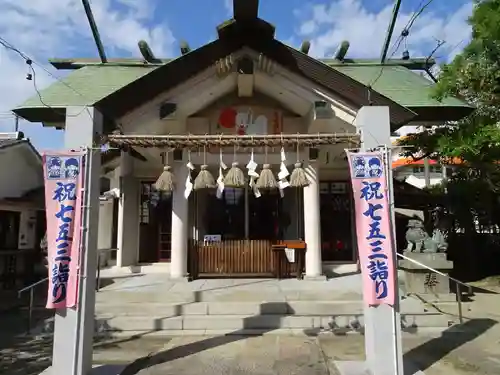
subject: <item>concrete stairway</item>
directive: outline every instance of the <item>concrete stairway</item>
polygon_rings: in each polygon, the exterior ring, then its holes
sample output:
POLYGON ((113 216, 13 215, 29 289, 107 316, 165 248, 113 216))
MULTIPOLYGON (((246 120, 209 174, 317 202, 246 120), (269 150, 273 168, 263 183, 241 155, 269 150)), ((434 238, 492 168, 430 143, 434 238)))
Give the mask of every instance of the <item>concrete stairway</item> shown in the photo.
MULTIPOLYGON (((336 333, 362 332, 364 327, 363 306, 360 295, 347 294, 337 294, 323 290, 288 289, 280 292, 265 289, 241 289, 234 291, 187 291, 163 294, 147 292, 129 292, 111 291, 98 294, 98 301, 96 305, 96 334, 130 335, 134 334, 156 332, 161 335, 194 334, 244 334, 272 332, 304 333, 311 332, 332 331, 336 333)), ((441 313, 434 307, 425 304, 417 298, 409 297, 401 301, 401 316, 403 329, 413 332, 423 329, 443 330, 455 323, 448 315, 441 313)))

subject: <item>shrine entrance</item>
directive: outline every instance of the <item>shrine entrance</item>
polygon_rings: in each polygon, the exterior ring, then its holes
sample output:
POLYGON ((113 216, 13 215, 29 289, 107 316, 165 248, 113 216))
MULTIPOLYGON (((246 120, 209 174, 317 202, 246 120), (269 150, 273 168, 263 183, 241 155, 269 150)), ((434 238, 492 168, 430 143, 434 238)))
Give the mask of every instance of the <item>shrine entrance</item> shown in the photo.
POLYGON ((154 181, 142 181, 140 189, 139 236, 139 263, 169 262, 171 257, 171 231, 172 209, 172 199, 171 194, 164 192, 157 191, 154 187, 154 181))
POLYGON ((272 241, 285 239, 288 228, 291 222, 290 214, 285 206, 288 201, 294 198, 293 190, 284 195, 292 195, 286 199, 281 197, 277 191, 265 191, 257 198, 247 188, 226 188, 219 198, 214 193, 205 197, 198 197, 198 201, 206 199, 206 203, 194 208, 198 216, 197 227, 202 229, 197 238, 202 239, 200 235, 220 235, 221 240, 268 240, 272 241), (198 222, 201 217, 203 222, 198 222))
POLYGON ((298 134, 233 135, 131 135, 111 134, 105 139, 111 147, 163 148, 172 153, 173 164, 165 157, 163 171, 155 182, 143 183, 141 189, 140 228, 140 262, 170 261, 171 274, 189 275, 193 278, 204 277, 301 277, 305 272, 305 253, 309 251, 315 263, 321 267, 321 246, 319 180, 320 163, 317 155, 322 145, 344 144, 350 147, 359 143, 359 135, 355 134, 298 134), (305 168, 301 162, 291 163, 283 155, 293 149, 297 155, 303 155, 309 149, 309 162, 305 168), (232 147, 233 159, 232 168, 222 167, 222 154, 228 154, 232 147), (256 180, 252 180, 255 170, 248 167, 252 163, 259 167, 256 180), (259 161, 247 160, 254 157, 254 150, 259 161), (197 150, 201 157, 192 156, 197 150), (220 155, 214 155, 214 150, 219 150, 220 155), (179 220, 171 221, 174 214, 179 220), (306 233, 309 239, 306 244, 306 233))
POLYGON ((344 181, 320 181, 320 207, 321 229, 321 242, 322 260, 329 262, 349 263, 356 261, 357 253, 354 242, 355 236, 353 199, 352 194, 352 189, 349 182, 344 181))
POLYGON ((273 245, 284 240, 287 228, 290 222, 289 214, 284 208, 284 200, 277 191, 263 191, 258 198, 247 188, 225 188, 222 194, 218 196, 213 192, 197 192, 194 199, 195 223, 195 232, 190 247, 190 274, 200 277, 221 276, 240 277, 276 277, 277 263, 281 261, 273 251, 273 245))

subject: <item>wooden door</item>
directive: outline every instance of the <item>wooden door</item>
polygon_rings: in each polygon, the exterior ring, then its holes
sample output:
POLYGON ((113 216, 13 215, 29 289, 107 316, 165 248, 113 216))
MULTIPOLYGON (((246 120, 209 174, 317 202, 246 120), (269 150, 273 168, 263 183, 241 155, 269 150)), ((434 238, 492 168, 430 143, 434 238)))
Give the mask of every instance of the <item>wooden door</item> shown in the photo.
POLYGON ((154 213, 152 209, 153 205, 152 201, 152 183, 148 182, 141 182, 140 203, 140 212, 139 235, 139 262, 142 263, 156 262, 157 236, 157 229, 155 224, 154 213))
POLYGON ((171 257, 171 235, 172 213, 172 201, 171 197, 164 197, 159 203, 156 208, 156 212, 158 229, 158 261, 163 262, 170 261, 171 257))

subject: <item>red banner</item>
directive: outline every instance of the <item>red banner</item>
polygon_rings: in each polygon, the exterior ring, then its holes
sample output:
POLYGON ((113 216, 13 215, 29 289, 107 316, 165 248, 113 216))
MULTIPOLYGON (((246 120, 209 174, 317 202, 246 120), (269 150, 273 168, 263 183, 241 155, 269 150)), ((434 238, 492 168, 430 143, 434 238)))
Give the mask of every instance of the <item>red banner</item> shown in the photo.
POLYGON ((49 272, 48 296, 46 308, 53 309, 75 307, 78 301, 78 287, 80 256, 82 209, 83 166, 85 152, 48 152, 43 155, 43 160, 45 183, 45 195, 47 226, 47 245, 49 272))
POLYGON ((350 167, 355 209, 357 240, 363 283, 363 292, 365 303, 372 305, 388 304, 393 305, 395 301, 395 282, 396 278, 394 265, 393 244, 390 215, 385 162, 384 154, 380 152, 369 152, 353 153, 346 151, 350 167))

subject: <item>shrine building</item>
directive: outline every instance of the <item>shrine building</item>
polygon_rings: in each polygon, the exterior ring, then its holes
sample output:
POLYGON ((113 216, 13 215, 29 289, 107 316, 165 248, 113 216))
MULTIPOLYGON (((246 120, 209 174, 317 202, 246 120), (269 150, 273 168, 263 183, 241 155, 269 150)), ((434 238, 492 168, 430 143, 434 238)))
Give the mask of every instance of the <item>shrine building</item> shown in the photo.
POLYGON ((116 271, 167 272, 173 277, 240 276, 286 277, 301 274, 313 278, 341 267, 357 267, 352 195, 345 149, 360 148, 363 144, 390 145, 390 133, 405 125, 439 125, 464 118, 472 109, 459 99, 447 98, 440 102, 431 97, 432 81, 423 76, 435 62, 431 59, 389 59, 385 61, 348 58, 349 42, 343 42, 335 55, 330 58, 317 59, 308 55, 310 43, 304 42, 298 50, 275 39, 275 27, 258 16, 258 1, 235 1, 234 17, 217 27, 217 39, 192 51, 186 43, 181 43, 180 56, 169 59, 156 57, 145 41, 139 42, 140 59, 82 58, 49 60, 55 68, 71 71, 66 77, 41 91, 41 98, 35 95, 14 109, 15 113, 28 121, 63 130, 69 121, 88 121, 88 106, 102 114, 102 135, 96 135, 96 146, 105 145, 101 159, 101 194, 98 241, 103 254, 101 261, 116 271), (360 110, 370 106, 380 108, 376 117, 367 118, 360 110))

